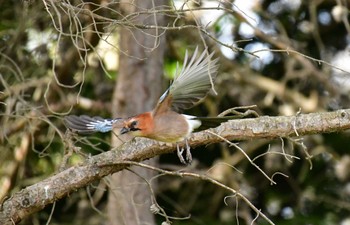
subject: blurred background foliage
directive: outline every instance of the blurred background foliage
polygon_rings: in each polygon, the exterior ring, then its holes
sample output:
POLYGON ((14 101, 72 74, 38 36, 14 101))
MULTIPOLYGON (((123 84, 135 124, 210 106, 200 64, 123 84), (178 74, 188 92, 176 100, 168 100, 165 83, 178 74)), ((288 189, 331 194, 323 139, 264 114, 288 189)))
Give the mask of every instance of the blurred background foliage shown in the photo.
MULTIPOLYGON (((67 113, 95 115, 109 117, 115 79, 118 73, 118 47, 118 26, 130 26, 129 21, 122 21, 118 12, 120 3, 109 0, 76 1, 0 0, 0 127, 0 198, 3 199, 24 187, 35 183, 69 166, 77 164, 95 154, 109 150, 110 134, 99 134, 94 136, 76 137, 75 148, 68 144, 62 119, 67 113), (96 16, 93 21, 87 12, 94 12, 96 16)), ((176 72, 177 61, 181 63, 186 49, 192 50, 205 42, 220 60, 221 67, 216 84, 217 95, 211 93, 205 102, 185 113, 204 116, 214 116, 227 109, 237 106, 256 105, 255 110, 261 115, 294 115, 298 113, 329 111, 349 107, 350 36, 349 15, 349 0, 334 0, 290 1, 284 0, 188 1, 169 1, 166 14, 169 25, 183 28, 164 30, 167 42, 164 71, 165 77, 164 90, 176 72), (201 24, 206 33, 192 28, 201 24)), ((239 144, 252 159, 263 154, 254 161, 269 175, 279 172, 285 174, 273 176, 278 185, 273 185, 238 151, 229 147, 225 144, 211 145, 193 151, 195 161, 189 169, 199 173, 207 173, 221 182, 241 192, 276 224, 350 224, 350 141, 348 132, 328 134, 318 134, 290 139, 244 141, 239 144), (283 151, 300 159, 286 157, 268 152, 283 151)), ((172 215, 179 216, 191 215, 191 219, 178 221, 174 224, 250 224, 256 216, 247 205, 224 190, 200 180, 161 176, 156 192, 160 205, 172 215)), ((103 224, 108 182, 101 181, 58 201, 53 211, 50 206, 26 219, 22 224, 44 224, 52 211, 51 224, 103 224)), ((160 156, 160 167, 182 169, 175 154, 160 156)), ((268 224, 263 219, 257 218, 256 224, 268 224)))

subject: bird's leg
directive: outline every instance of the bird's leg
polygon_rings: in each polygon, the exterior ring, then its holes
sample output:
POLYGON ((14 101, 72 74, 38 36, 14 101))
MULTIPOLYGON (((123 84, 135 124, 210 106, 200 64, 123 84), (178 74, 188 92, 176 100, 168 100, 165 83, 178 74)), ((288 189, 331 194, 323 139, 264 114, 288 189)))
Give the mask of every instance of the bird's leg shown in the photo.
POLYGON ((187 164, 187 163, 183 157, 182 154, 184 150, 184 148, 180 148, 179 144, 177 142, 177 154, 179 159, 181 163, 186 164, 187 164))
POLYGON ((192 156, 190 150, 190 146, 189 146, 187 138, 185 139, 186 149, 186 160, 189 165, 192 161, 192 156))
POLYGON ((188 143, 187 139, 185 139, 185 145, 187 146, 179 148, 181 147, 179 145, 177 142, 177 154, 180 161, 182 163, 186 165, 190 164, 192 161, 192 156, 190 151, 190 147, 188 143), (184 159, 183 155, 182 155, 185 150, 186 150, 186 159, 184 159))

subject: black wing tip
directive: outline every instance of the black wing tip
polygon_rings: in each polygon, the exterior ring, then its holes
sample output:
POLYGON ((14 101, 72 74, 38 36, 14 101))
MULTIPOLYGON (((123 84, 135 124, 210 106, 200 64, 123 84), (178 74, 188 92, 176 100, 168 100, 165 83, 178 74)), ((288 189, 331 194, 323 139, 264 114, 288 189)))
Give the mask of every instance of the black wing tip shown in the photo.
POLYGON ((97 132, 94 130, 90 129, 86 124, 90 122, 95 120, 91 117, 84 115, 76 116, 78 115, 69 115, 64 117, 64 123, 67 128, 73 132, 81 134, 91 134, 97 132))
POLYGON ((69 127, 67 128, 71 128, 75 125, 83 125, 85 124, 81 119, 79 116, 71 115, 67 116, 65 116, 64 119, 64 123, 69 127))

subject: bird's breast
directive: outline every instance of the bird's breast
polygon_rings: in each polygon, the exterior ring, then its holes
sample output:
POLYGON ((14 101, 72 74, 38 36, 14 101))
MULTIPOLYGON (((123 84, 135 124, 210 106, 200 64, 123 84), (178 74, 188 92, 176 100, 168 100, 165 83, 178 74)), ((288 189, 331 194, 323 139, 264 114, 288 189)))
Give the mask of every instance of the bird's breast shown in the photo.
POLYGON ((194 117, 176 113, 171 111, 160 115, 156 115, 154 118, 154 124, 153 131, 147 137, 160 141, 167 142, 177 142, 182 141, 191 134, 194 129, 200 126, 200 121, 190 120, 194 117))

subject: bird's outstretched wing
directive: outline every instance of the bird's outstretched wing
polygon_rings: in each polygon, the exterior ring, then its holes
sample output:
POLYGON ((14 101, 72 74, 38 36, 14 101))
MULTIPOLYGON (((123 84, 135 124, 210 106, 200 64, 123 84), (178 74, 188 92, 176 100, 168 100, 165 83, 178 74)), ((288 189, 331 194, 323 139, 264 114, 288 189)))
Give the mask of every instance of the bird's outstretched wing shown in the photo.
POLYGON ((97 132, 101 132, 103 133, 111 131, 114 128, 119 128, 123 127, 123 123, 125 120, 121 118, 111 119, 106 119, 99 117, 91 117, 84 115, 79 116, 73 115, 69 115, 64 118, 65 126, 75 132, 82 134, 88 134, 97 132))
POLYGON ((189 59, 187 50, 184 61, 183 66, 180 72, 176 74, 175 78, 172 84, 160 98, 154 112, 156 113, 160 113, 165 111, 171 109, 177 112, 181 112, 182 110, 190 108, 196 104, 199 101, 206 96, 216 78, 218 67, 218 59, 212 60, 214 53, 209 54, 205 51, 197 58, 198 51, 198 47, 197 47, 191 59, 189 59))

